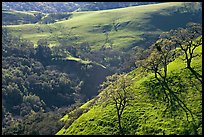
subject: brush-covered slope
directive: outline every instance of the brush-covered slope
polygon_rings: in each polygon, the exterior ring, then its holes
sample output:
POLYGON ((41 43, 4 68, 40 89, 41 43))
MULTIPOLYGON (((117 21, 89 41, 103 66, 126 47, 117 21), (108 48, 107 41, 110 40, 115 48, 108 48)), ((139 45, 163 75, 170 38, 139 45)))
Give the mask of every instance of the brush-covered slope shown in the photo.
MULTIPOLYGON (((194 120, 189 116, 188 120, 187 122, 185 112, 178 108, 174 110, 163 113, 166 106, 164 102, 150 95, 154 95, 159 94, 159 85, 153 85, 149 87, 146 83, 151 83, 155 76, 151 73, 147 73, 144 77, 144 75, 139 68, 129 73, 133 78, 134 82, 131 86, 135 94, 134 95, 135 99, 131 101, 129 106, 126 107, 122 116, 122 125, 124 128, 125 134, 150 135, 164 135, 175 134, 179 135, 190 134, 202 134, 202 97, 201 93, 202 89, 202 86, 199 82, 186 67, 186 64, 181 58, 183 55, 176 59, 168 65, 168 72, 169 76, 172 80, 172 84, 169 86, 175 91, 179 91, 177 83, 184 84, 179 88, 185 88, 179 95, 188 108, 192 111, 194 116, 194 120), (171 116, 172 113, 175 116, 171 116)), ((118 134, 117 115, 116 110, 114 104, 110 104, 103 96, 104 92, 102 91, 97 97, 89 101, 80 107, 69 113, 63 117, 60 121, 64 122, 65 126, 58 132, 55 134, 60 135, 69 135, 76 134, 80 135, 82 134, 86 135, 111 134, 118 134)), ((198 56, 192 60, 192 65, 198 73, 202 74, 202 56, 198 56)), ((202 46, 200 45, 196 50, 197 53, 202 53, 202 46)))
POLYGON ((39 39, 47 39, 49 42, 49 46, 55 46, 60 44, 67 45, 79 45, 84 42, 88 42, 93 50, 96 50, 102 48, 125 49, 129 49, 136 46, 140 46, 145 47, 155 39, 161 32, 176 28, 185 26, 189 22, 200 22, 201 18, 200 5, 199 3, 190 3, 191 7, 185 3, 181 2, 171 2, 169 3, 163 3, 146 5, 116 9, 108 10, 95 11, 79 12, 73 12, 71 17, 66 20, 62 21, 58 21, 54 23, 50 24, 33 24, 13 25, 7 26, 11 31, 13 35, 17 36, 19 35, 28 40, 31 40, 36 46, 39 39))

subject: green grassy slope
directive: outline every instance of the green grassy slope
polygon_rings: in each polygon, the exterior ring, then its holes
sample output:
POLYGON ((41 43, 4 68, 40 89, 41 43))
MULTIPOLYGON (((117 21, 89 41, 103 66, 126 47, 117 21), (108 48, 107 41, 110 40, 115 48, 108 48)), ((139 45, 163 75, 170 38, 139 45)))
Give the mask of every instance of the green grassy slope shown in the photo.
POLYGON ((109 46, 112 44, 113 49, 119 49, 130 48, 140 44, 138 44, 139 40, 144 46, 147 40, 144 36, 148 36, 148 41, 150 41, 150 37, 154 37, 164 31, 172 28, 172 26, 177 27, 181 27, 185 25, 190 21, 192 21, 193 14, 189 13, 172 13, 172 11, 176 11, 184 6, 182 2, 171 2, 169 3, 164 3, 124 8, 109 10, 94 11, 80 12, 73 12, 72 17, 66 20, 57 22, 52 24, 34 24, 12 25, 6 27, 11 30, 14 35, 19 35, 26 39, 33 41, 35 45, 39 39, 48 39, 50 46, 55 46, 59 44, 59 41, 63 40, 63 44, 70 45, 74 44, 78 45, 83 42, 89 42, 93 49, 99 49, 104 45, 106 37, 104 30, 109 33, 109 42, 105 46, 109 46), (117 25, 116 31, 113 26, 114 20, 117 25), (169 26, 166 24, 171 24, 171 27, 163 28, 160 26, 169 26))
MULTIPOLYGON (((202 124, 200 125, 198 124, 202 122, 202 100, 201 91, 202 87, 200 83, 196 79, 192 78, 192 81, 188 78, 192 76, 189 70, 185 69, 186 65, 184 61, 179 57, 168 65, 168 72, 170 77, 175 81, 180 79, 186 88, 185 92, 181 93, 182 99, 186 104, 189 109, 195 114, 195 119, 194 121, 196 126, 193 126, 191 117, 187 123, 185 115, 183 111, 175 111, 176 118, 170 117, 169 112, 165 113, 165 115, 162 113, 165 108, 164 102, 154 99, 153 100, 150 98, 148 89, 143 83, 148 82, 153 79, 154 75, 150 73, 145 76, 141 75, 140 69, 137 69, 129 73, 134 77, 134 83, 131 85, 134 90, 135 95, 135 99, 129 104, 132 104, 125 109, 122 118, 122 125, 126 130, 126 134, 149 135, 176 134, 180 135, 189 134, 202 134, 202 124)), ((80 110, 84 113, 78 117, 72 124, 69 124, 71 119, 71 113, 64 116, 61 121, 66 123, 66 126, 56 133, 58 135, 70 135, 75 134, 79 135, 83 134, 88 135, 109 134, 117 134, 117 120, 116 111, 113 104, 108 103, 102 97, 103 91, 97 97, 89 101, 76 110, 75 109, 72 113, 80 110)), ((192 60, 192 65, 198 73, 202 74, 202 56, 198 56, 192 60)), ((196 50, 197 53, 202 53, 202 48, 200 45, 196 50)), ((178 88, 174 85, 170 85, 172 89, 176 90, 178 88)))

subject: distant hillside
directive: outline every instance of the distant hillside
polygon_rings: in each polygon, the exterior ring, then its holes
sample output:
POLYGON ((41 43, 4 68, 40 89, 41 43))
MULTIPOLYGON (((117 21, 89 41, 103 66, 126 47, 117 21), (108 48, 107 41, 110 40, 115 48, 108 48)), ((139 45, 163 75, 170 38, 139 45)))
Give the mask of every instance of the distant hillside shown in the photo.
POLYGON ((88 11, 102 10, 109 9, 119 8, 131 6, 143 5, 155 3, 157 2, 3 2, 2 4, 2 8, 5 9, 9 10, 28 11, 39 11, 44 13, 63 12, 71 12, 76 10, 79 11, 87 10, 88 11))
POLYGON ((34 24, 16 25, 6 26, 11 30, 14 35, 20 35, 24 38, 30 40, 36 44, 38 39, 43 38, 49 40, 49 45, 58 45, 62 39, 68 43, 72 43, 79 44, 87 41, 94 50, 99 49, 104 45, 104 47, 110 47, 118 49, 125 49, 133 47, 139 45, 139 43, 143 43, 144 48, 147 45, 146 42, 151 42, 151 39, 159 34, 164 31, 184 26, 189 22, 197 22, 201 23, 201 17, 200 5, 196 3, 192 3, 191 5, 195 5, 192 10, 191 7, 185 7, 184 3, 171 2, 171 3, 154 4, 150 5, 140 6, 131 7, 118 9, 97 11, 85 12, 73 12, 71 17, 62 21, 58 21, 47 25, 45 24, 34 24), (75 42, 77 38, 77 43, 75 42))

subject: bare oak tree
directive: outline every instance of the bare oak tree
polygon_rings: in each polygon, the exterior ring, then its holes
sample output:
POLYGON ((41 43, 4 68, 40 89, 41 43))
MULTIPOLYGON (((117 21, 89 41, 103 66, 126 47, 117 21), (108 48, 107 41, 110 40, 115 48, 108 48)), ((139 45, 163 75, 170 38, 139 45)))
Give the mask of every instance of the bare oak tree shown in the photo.
POLYGON ((130 86, 132 82, 132 78, 126 74, 115 74, 111 76, 109 76, 107 77, 107 81, 106 81, 101 85, 102 89, 105 93, 105 97, 109 99, 115 106, 117 113, 117 118, 119 132, 121 135, 125 135, 124 134, 123 128, 121 123, 122 117, 122 115, 126 106, 127 106, 130 100, 133 99, 134 95, 130 86))

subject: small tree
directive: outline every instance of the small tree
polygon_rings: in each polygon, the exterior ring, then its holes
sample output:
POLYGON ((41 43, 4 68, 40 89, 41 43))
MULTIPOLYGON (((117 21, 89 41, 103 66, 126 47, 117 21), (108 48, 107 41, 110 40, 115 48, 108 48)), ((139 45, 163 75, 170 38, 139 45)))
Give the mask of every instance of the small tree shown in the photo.
POLYGON ((109 76, 107 77, 107 81, 105 82, 101 85, 104 92, 106 98, 110 99, 111 103, 113 103, 115 106, 117 113, 117 118, 119 133, 123 135, 124 134, 122 124, 121 126, 122 115, 126 106, 127 106, 130 100, 133 99, 133 95, 134 96, 131 88, 130 87, 132 81, 131 77, 126 74, 115 74, 111 76, 109 76))

